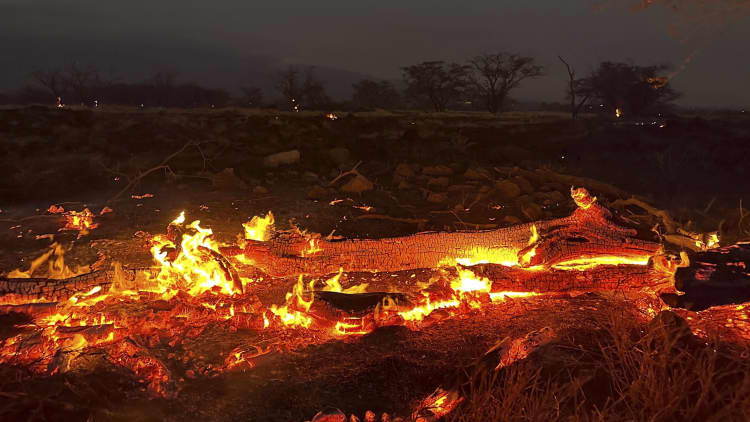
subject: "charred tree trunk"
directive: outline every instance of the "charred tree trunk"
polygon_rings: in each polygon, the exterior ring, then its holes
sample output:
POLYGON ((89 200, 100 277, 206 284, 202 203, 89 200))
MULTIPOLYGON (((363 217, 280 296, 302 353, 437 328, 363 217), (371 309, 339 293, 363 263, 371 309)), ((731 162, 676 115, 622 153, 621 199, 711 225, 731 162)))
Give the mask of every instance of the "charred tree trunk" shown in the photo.
POLYGON ((613 257, 625 263, 629 261, 646 261, 661 250, 660 242, 644 239, 635 229, 627 228, 624 222, 617 221, 609 211, 594 202, 584 189, 573 192, 578 208, 568 217, 546 221, 542 221, 489 231, 429 232, 394 238, 332 241, 309 238, 293 232, 283 232, 267 242, 250 241, 244 249, 233 247, 221 249, 224 255, 244 254, 261 270, 272 276, 288 276, 300 274, 323 275, 336 272, 341 268, 347 272, 388 272, 424 268, 434 268, 468 262, 475 263, 490 263, 526 267, 551 267, 575 261, 594 260, 606 257, 613 257))
POLYGON ((602 265, 582 271, 572 270, 549 269, 542 271, 527 270, 519 267, 508 267, 492 265, 473 267, 473 272, 478 276, 488 278, 492 283, 491 292, 513 291, 542 293, 563 292, 587 292, 594 291, 655 290, 669 286, 671 282, 671 274, 655 268, 651 265, 602 265))
POLYGON ((677 306, 693 310, 702 310, 712 306, 743 303, 750 300, 750 242, 709 250, 694 254, 689 256, 689 265, 677 269, 674 276, 676 288, 685 294, 672 297, 671 301, 677 306))

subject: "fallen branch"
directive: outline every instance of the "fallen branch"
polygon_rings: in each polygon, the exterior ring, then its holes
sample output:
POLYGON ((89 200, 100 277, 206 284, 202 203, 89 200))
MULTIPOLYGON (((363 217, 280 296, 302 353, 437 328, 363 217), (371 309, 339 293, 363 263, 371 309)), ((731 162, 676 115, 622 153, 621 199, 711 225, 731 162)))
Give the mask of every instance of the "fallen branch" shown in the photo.
POLYGON ((116 172, 105 167, 106 170, 112 173, 122 175, 128 178, 128 184, 115 195, 106 202, 107 205, 119 199, 123 195, 137 186, 143 178, 156 171, 161 170, 166 170, 174 174, 173 172, 168 164, 171 160, 192 146, 196 146, 200 145, 194 141, 189 141, 178 150, 166 157, 160 164, 145 171, 139 173, 133 177, 130 177, 122 173, 116 172))

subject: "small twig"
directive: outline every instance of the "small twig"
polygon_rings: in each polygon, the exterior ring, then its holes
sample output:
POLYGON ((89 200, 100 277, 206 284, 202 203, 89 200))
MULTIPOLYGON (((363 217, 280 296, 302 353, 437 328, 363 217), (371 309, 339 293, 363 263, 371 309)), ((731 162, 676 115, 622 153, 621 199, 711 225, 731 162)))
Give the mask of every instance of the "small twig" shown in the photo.
POLYGON ((349 175, 353 175, 357 176, 364 177, 357 170, 358 166, 362 164, 362 161, 359 161, 351 170, 341 173, 330 182, 329 182, 328 186, 332 186, 334 184, 339 180, 349 175))
POLYGON ((353 218, 355 220, 371 219, 380 220, 384 220, 418 225, 427 223, 429 220, 425 219, 403 218, 393 217, 385 215, 377 214, 364 214, 353 218))
POLYGON ((717 198, 715 195, 709 202, 703 211, 703 214, 707 214, 717 198))
POLYGON ((62 217, 58 214, 51 214, 49 215, 35 215, 22 218, 18 219, 0 219, 0 223, 19 223, 30 220, 44 218, 56 218, 60 219, 62 217))

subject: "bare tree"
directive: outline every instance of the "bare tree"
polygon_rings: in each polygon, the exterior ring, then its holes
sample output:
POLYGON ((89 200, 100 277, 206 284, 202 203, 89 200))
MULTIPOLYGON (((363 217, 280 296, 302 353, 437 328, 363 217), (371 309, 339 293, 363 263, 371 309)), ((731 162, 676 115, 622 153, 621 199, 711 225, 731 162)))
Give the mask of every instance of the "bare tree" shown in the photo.
POLYGON ((253 86, 244 86, 240 88, 243 94, 243 101, 244 105, 252 107, 260 107, 262 103, 263 99, 263 93, 261 89, 253 86))
POLYGON ((407 84, 406 95, 417 103, 428 101, 436 112, 445 111, 450 103, 460 97, 465 91, 467 84, 467 66, 454 63, 447 64, 443 61, 429 61, 402 68, 404 80, 407 84))
POLYGON ((299 110, 299 106, 302 95, 302 88, 298 79, 300 71, 296 66, 291 65, 284 69, 279 71, 276 76, 276 88, 284 98, 290 108, 295 111, 299 110))
POLYGON ((287 102, 291 110, 298 111, 304 106, 314 108, 322 107, 329 104, 330 100, 325 91, 323 83, 316 78, 314 74, 314 67, 310 66, 302 70, 296 66, 289 65, 286 69, 278 71, 276 79, 276 88, 282 95, 287 102))
POLYGON ((163 70, 155 73, 150 82, 153 88, 154 102, 158 105, 165 107, 170 106, 174 99, 174 94, 176 83, 178 76, 178 72, 170 70, 163 70))
POLYGON ((77 63, 73 62, 66 70, 64 78, 66 84, 81 104, 91 105, 92 100, 91 96, 93 88, 100 83, 101 79, 100 75, 97 69, 92 65, 81 67, 77 63))
POLYGON ((312 108, 320 108, 328 106, 331 102, 331 101, 325 91, 324 84, 314 76, 314 67, 310 66, 305 70, 305 79, 302 85, 302 101, 305 106, 312 108))
POLYGON ((56 100, 63 97, 65 82, 62 72, 58 69, 50 69, 48 70, 37 70, 31 73, 31 78, 40 86, 49 91, 56 100))
POLYGON ((591 91, 585 87, 587 80, 585 79, 576 79, 575 74, 575 70, 560 56, 558 56, 559 60, 565 65, 569 76, 569 83, 567 91, 567 97, 570 101, 570 108, 572 119, 576 120, 581 108, 584 106, 591 96, 591 91), (577 99, 579 94, 583 97, 579 102, 577 99))
POLYGON ((655 111, 655 109, 668 107, 671 102, 679 98, 680 94, 672 88, 668 78, 665 74, 669 69, 668 65, 639 66, 632 63, 610 62, 602 62, 597 69, 593 70, 579 87, 579 91, 585 91, 604 105, 607 111, 619 110, 618 114, 641 115, 655 111))
POLYGON ((352 101, 357 107, 374 108, 381 108, 386 109, 395 107, 399 101, 399 95, 391 82, 387 81, 376 81, 364 79, 352 85, 354 91, 352 101))
POLYGON ((497 53, 480 55, 469 61, 473 71, 470 75, 472 83, 479 97, 484 100, 487 110, 492 113, 496 113, 501 110, 510 91, 517 87, 524 79, 537 77, 543 75, 543 67, 534 64, 534 58, 526 57, 513 53, 497 53))

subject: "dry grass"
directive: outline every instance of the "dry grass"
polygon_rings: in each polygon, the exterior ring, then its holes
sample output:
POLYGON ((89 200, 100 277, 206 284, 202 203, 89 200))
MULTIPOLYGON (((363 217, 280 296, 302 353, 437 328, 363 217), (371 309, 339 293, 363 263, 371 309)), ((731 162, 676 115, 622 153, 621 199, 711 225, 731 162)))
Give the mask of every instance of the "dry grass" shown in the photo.
POLYGON ((485 370, 476 371, 464 388, 467 399, 447 420, 454 421, 545 421, 557 420, 580 421, 727 421, 750 420, 750 363, 747 349, 699 339, 691 335, 681 320, 666 318, 667 323, 644 326, 633 319, 613 314, 595 331, 569 331, 563 340, 540 349, 526 360, 497 372, 485 370))

